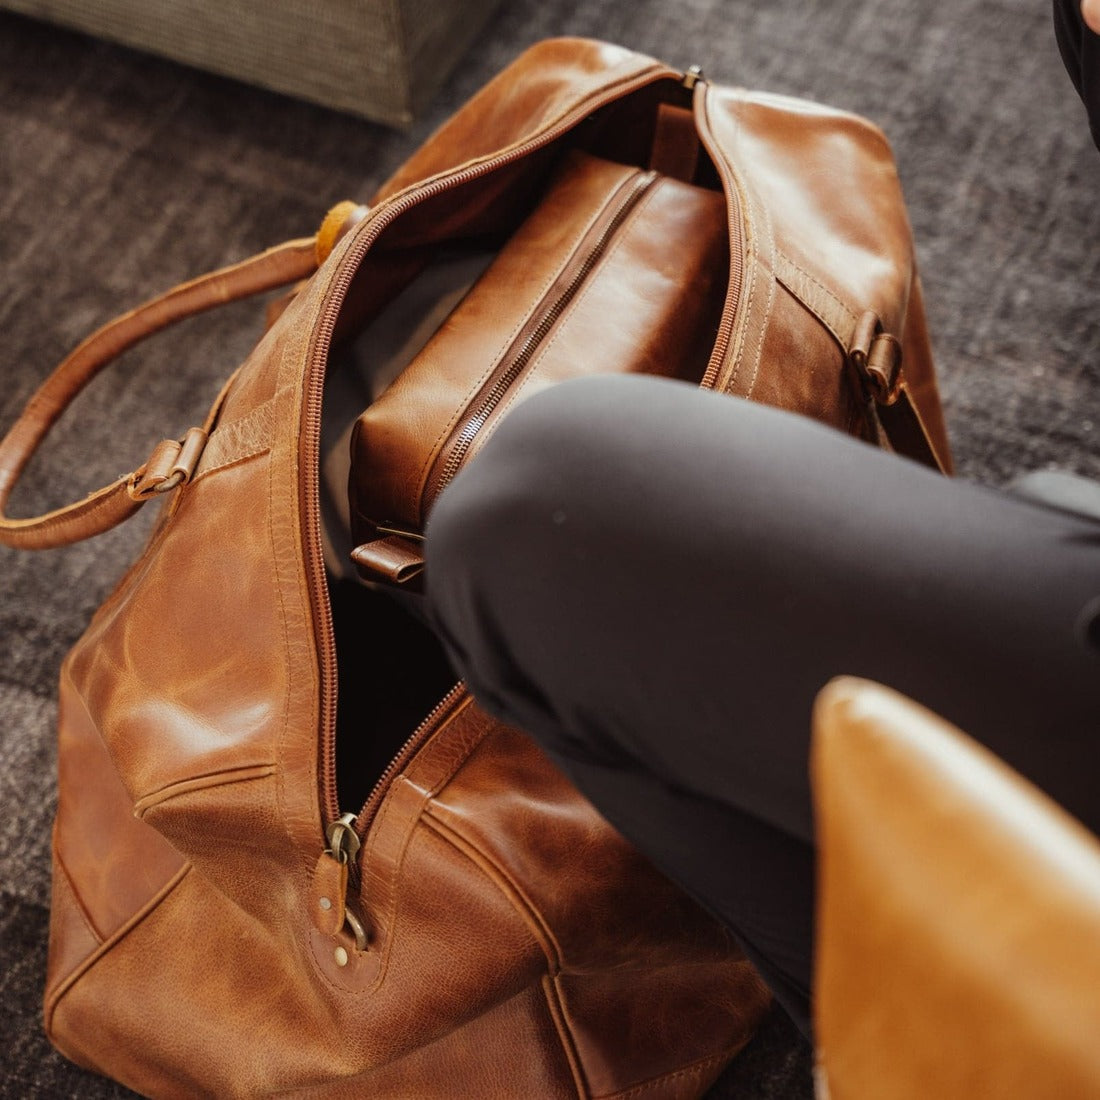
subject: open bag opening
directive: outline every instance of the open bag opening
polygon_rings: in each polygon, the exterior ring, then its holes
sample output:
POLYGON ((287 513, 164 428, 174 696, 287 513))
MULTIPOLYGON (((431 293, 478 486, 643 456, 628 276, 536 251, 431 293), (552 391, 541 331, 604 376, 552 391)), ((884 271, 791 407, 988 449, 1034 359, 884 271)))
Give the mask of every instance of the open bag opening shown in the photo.
POLYGON ((335 326, 325 383, 321 453, 323 542, 335 623, 338 662, 337 773, 341 807, 358 809, 401 746, 456 679, 434 635, 418 613, 419 585, 361 558, 362 547, 396 542, 420 572, 421 537, 432 502, 516 404, 549 385, 579 375, 635 372, 667 375, 698 384, 705 375, 727 301, 730 276, 729 216, 718 176, 697 135, 689 90, 672 81, 660 81, 591 116, 557 139, 467 181, 459 178, 400 213, 373 242, 356 271, 335 326))

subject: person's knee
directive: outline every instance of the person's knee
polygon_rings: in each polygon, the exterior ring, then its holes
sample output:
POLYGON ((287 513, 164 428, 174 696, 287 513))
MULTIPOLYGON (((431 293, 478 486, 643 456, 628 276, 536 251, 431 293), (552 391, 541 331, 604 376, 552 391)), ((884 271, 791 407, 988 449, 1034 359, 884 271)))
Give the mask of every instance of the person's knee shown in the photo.
POLYGON ((1100 0, 1082 0, 1081 9, 1083 18, 1089 29, 1095 33, 1100 34, 1100 0))
POLYGON ((459 571, 468 578, 472 572, 491 572, 515 557, 517 547, 524 547, 525 569, 531 566, 530 554, 537 554, 543 543, 540 532, 557 519, 564 501, 576 502, 582 494, 599 490, 603 479, 593 477, 601 448, 606 452, 610 427, 609 410, 622 408, 615 379, 587 378, 561 384, 539 393, 517 406, 483 447, 440 496, 428 521, 426 546, 430 577, 449 583, 459 571))

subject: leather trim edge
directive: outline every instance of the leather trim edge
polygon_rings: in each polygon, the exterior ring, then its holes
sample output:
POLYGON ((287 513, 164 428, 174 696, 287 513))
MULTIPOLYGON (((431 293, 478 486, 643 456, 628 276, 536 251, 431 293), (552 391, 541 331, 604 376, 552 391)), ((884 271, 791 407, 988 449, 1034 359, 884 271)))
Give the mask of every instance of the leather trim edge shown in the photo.
POLYGON ((244 766, 178 781, 143 796, 134 803, 133 810, 135 816, 143 818, 149 809, 182 795, 198 790, 267 778, 274 774, 276 767, 274 763, 244 766))
POLYGON ((561 999, 557 976, 547 974, 542 976, 541 983, 549 1013, 553 1022, 574 1079, 578 1097, 583 1099, 591 1097, 591 1091, 585 1078, 583 1066, 575 1044, 572 1030, 569 1025, 561 999))
POLYGON ((511 876, 494 860, 452 826, 433 814, 432 802, 428 802, 424 807, 421 816, 422 823, 476 865, 510 902, 524 920, 547 957, 547 962, 552 974, 557 974, 563 967, 561 948, 541 913, 511 876))
POLYGON ((47 995, 43 1013, 45 1029, 53 1045, 59 1045, 52 1029, 53 1017, 61 999, 76 982, 85 974, 108 952, 151 914, 180 884, 192 870, 192 864, 188 862, 166 883, 164 887, 128 920, 116 933, 106 940, 47 995))

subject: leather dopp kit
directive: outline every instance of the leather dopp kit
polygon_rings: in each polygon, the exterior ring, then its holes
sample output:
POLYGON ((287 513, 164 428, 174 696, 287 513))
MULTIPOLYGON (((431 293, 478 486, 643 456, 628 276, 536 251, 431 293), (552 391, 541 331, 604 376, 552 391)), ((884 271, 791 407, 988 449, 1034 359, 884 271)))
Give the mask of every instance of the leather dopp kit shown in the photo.
POLYGON ((91 335, 49 377, 0 445, 0 508, 50 427, 84 384, 121 351, 176 320, 232 299, 288 285, 254 350, 226 382, 204 422, 156 445, 145 464, 77 503, 40 517, 0 519, 0 541, 33 549, 62 545, 105 530, 156 497, 164 504, 147 546, 67 657, 61 673, 59 779, 45 1024, 66 1056, 150 1096, 700 1097, 751 1037, 771 998, 730 933, 660 874, 596 813, 526 735, 482 713, 461 683, 451 688, 438 642, 403 609, 423 567, 423 539, 434 502, 518 402, 560 380, 601 372, 658 374, 798 412, 947 472, 950 463, 902 194, 886 139, 866 120, 810 103, 721 86, 616 46, 561 38, 532 47, 442 126, 365 205, 340 204, 317 233, 173 289, 91 335), (388 359, 385 382, 358 404, 333 399, 360 354, 388 359), (334 417, 348 483, 339 508, 329 509, 322 474, 334 417), (337 581, 336 544, 350 549, 360 579, 337 581))

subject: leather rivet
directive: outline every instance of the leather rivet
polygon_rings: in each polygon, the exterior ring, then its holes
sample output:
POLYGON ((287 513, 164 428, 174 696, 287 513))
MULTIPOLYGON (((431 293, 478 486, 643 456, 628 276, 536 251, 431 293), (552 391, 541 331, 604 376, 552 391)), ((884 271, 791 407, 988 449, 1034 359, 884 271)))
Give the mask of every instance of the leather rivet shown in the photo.
POLYGON ((327 897, 321 897, 319 900, 319 905, 322 910, 327 911, 331 910, 332 906, 331 900, 327 897))
POLYGON ((342 946, 336 946, 334 953, 334 958, 337 965, 342 967, 347 965, 349 957, 346 949, 342 946))

